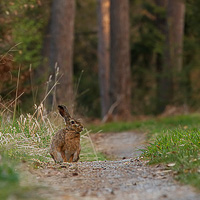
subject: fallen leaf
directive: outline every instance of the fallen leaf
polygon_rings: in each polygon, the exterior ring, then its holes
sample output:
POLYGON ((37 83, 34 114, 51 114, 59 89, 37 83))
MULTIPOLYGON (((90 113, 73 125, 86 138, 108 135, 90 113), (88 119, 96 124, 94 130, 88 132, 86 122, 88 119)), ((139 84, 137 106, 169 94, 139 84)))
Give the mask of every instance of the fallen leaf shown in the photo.
POLYGON ((171 163, 167 164, 168 167, 172 167, 176 165, 176 163, 171 163))

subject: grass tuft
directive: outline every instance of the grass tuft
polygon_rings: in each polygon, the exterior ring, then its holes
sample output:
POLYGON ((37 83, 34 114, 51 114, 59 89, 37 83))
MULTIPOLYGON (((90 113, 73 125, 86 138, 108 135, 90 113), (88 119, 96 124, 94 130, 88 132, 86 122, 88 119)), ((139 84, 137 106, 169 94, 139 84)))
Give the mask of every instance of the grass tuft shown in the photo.
POLYGON ((189 129, 186 127, 182 129, 178 128, 179 129, 170 130, 157 136, 153 141, 143 152, 142 156, 149 159, 149 164, 161 163, 165 163, 169 167, 176 172, 176 179, 186 184, 190 184, 200 189, 200 133, 200 129, 195 128, 189 129))

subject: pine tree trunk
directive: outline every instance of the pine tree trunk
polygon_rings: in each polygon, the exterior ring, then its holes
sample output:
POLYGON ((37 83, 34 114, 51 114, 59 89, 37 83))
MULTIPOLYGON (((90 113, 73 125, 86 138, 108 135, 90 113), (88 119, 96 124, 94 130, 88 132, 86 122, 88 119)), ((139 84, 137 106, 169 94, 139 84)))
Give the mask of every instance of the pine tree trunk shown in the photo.
POLYGON ((59 69, 59 77, 61 76, 59 83, 56 88, 56 100, 58 104, 66 104, 71 106, 74 100, 73 87, 73 50, 74 28, 75 6, 75 0, 58 0, 60 1, 53 0, 52 5, 52 9, 50 29, 50 56, 49 60, 52 71, 55 71, 54 67, 57 65, 59 69))
MULTIPOLYGON (((170 87, 169 82, 170 82, 166 76, 166 69, 165 71, 166 66, 164 62, 164 58, 162 52, 161 53, 157 53, 156 58, 156 70, 157 74, 156 79, 157 88, 156 107, 156 113, 159 113, 163 112, 166 106, 169 102, 168 101, 168 97, 166 91, 171 90, 167 88, 170 87)), ((158 29, 163 36, 166 36, 167 32, 167 27, 166 16, 162 15, 159 12, 156 17, 156 24, 158 29)), ((156 7, 157 6, 159 9, 163 9, 163 12, 165 12, 167 7, 167 0, 155 0, 156 7)))
POLYGON ((130 63, 129 30, 129 0, 111 0, 110 13, 111 26, 111 30, 110 63, 110 105, 116 104, 116 108, 114 114, 121 118, 126 119, 130 116, 131 112, 131 78, 130 63))
POLYGON ((109 51, 110 47, 110 0, 98 0, 98 8, 97 12, 98 16, 98 57, 99 77, 100 92, 101 104, 101 108, 102 118, 107 114, 109 107, 109 77, 110 59, 110 55, 109 51))
POLYGON ((183 0, 168 0, 167 14, 168 18, 168 41, 170 48, 170 58, 171 64, 175 69, 176 71, 181 72, 182 68, 182 63, 183 59, 182 58, 183 46, 184 26, 184 25, 185 5, 183 0))
POLYGON ((164 111, 165 107, 169 104, 173 104, 175 99, 179 96, 180 88, 180 80, 178 76, 182 69, 182 59, 183 45, 184 23, 184 18, 185 6, 183 0, 164 0, 166 1, 159 0, 155 0, 156 4, 161 7, 166 8, 166 20, 164 19, 157 18, 157 23, 159 30, 160 28, 161 33, 165 35, 165 47, 163 57, 161 55, 157 55, 157 70, 158 74, 157 81, 157 110, 159 113, 164 111))
POLYGON ((170 66, 173 76, 173 92, 171 92, 173 96, 172 97, 173 102, 171 103, 175 104, 181 102, 182 102, 183 94, 182 95, 183 92, 181 86, 181 76, 183 61, 183 55, 182 57, 183 50, 183 46, 184 26, 185 4, 183 0, 168 0, 167 15, 168 34, 167 38, 167 42, 168 52, 167 51, 168 56, 167 61, 169 66, 170 66))

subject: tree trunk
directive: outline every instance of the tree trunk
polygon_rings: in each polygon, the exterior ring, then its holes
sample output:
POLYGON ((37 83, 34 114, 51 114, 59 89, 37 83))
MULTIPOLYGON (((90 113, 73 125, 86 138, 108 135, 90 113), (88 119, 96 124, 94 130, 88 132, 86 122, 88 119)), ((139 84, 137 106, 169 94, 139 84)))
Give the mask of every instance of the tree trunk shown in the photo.
POLYGON ((181 76, 183 61, 183 55, 182 57, 183 49, 183 45, 184 27, 184 23, 185 5, 183 0, 168 0, 167 15, 168 34, 167 39, 167 53, 168 55, 167 62, 171 69, 173 76, 172 81, 173 79, 173 93, 171 92, 173 95, 172 97, 173 103, 180 102, 182 102, 183 96, 183 92, 181 86, 181 76))
POLYGON ((157 100, 158 98, 157 107, 157 112, 163 112, 165 108, 168 104, 172 104, 177 97, 180 90, 180 81, 178 76, 182 69, 182 57, 183 45, 184 23, 184 16, 185 8, 183 0, 164 0, 166 1, 159 0, 155 0, 156 5, 164 8, 166 5, 166 20, 164 19, 157 18, 157 23, 159 30, 160 28, 161 33, 165 35, 165 46, 163 59, 161 55, 157 55, 157 70, 158 74, 157 81, 157 100))
POLYGON ((110 45, 110 0, 98 0, 98 6, 97 10, 98 18, 98 54, 99 80, 100 90, 101 104, 101 108, 102 118, 107 114, 109 107, 109 77, 110 59, 110 55, 109 51, 110 45))
POLYGON ((73 85, 73 50, 74 28, 75 6, 75 0, 58 0, 60 1, 53 0, 52 5, 52 9, 50 29, 50 56, 49 60, 51 69, 55 71, 54 67, 57 65, 59 69, 59 78, 60 76, 59 84, 56 88, 56 99, 57 103, 70 105, 74 102, 73 85))
POLYGON ((129 0, 111 0, 110 11, 111 28, 110 59, 110 106, 116 103, 116 106, 114 114, 124 119, 126 119, 130 116, 131 112, 131 78, 130 63, 129 30, 129 0))
MULTIPOLYGON (((171 82, 166 79, 166 70, 163 68, 166 68, 164 61, 164 58, 162 52, 156 54, 156 70, 157 74, 156 78, 157 90, 157 94, 156 101, 157 99, 156 106, 156 113, 160 113, 164 111, 165 108, 168 103, 168 99, 166 91, 170 90, 167 88, 170 87, 171 87, 168 82, 171 82)), ((163 15, 160 13, 156 15, 156 24, 158 29, 163 36, 166 36, 167 30, 166 16, 164 16, 164 12, 166 11, 167 0, 155 0, 155 4, 160 8, 158 9, 163 9, 163 15)))
POLYGON ((185 5, 183 0, 168 0, 167 14, 168 18, 168 42, 170 46, 170 59, 171 63, 175 69, 176 71, 181 72, 182 68, 182 63, 183 59, 182 58, 183 46, 184 26, 184 25, 185 5))

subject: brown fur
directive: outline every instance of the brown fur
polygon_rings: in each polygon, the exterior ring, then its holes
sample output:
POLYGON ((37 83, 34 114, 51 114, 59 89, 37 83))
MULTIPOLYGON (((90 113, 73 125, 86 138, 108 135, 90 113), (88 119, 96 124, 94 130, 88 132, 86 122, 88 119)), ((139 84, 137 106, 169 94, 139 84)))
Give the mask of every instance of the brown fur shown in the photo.
POLYGON ((50 148, 50 154, 56 163, 57 162, 77 162, 79 159, 79 155, 81 150, 80 141, 80 133, 83 129, 83 127, 81 123, 70 117, 69 113, 66 107, 64 106, 58 106, 61 116, 65 119, 66 127, 66 128, 60 130, 56 133, 52 139, 52 142, 50 148))

